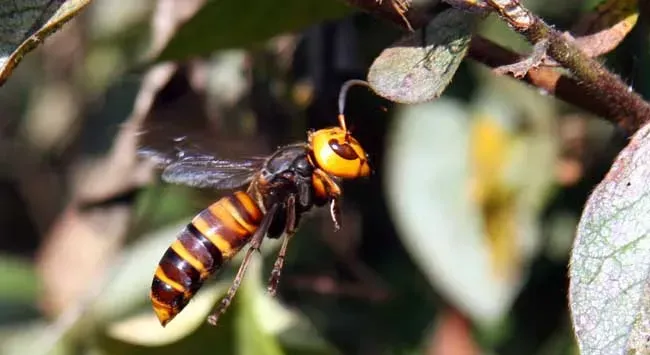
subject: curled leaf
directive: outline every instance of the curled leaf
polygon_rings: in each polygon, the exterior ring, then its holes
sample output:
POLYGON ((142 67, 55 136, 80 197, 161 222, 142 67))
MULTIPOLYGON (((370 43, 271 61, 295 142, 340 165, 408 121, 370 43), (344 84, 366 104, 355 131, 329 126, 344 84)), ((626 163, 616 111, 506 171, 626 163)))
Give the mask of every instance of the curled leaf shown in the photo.
POLYGON ((648 307, 650 266, 650 219, 650 184, 650 126, 646 126, 637 132, 629 144, 619 155, 608 174, 591 195, 580 220, 571 260, 570 275, 570 303, 574 328, 582 354, 645 354, 650 316, 648 307))
POLYGON ((404 38, 382 52, 375 60, 369 70, 367 79, 374 91, 389 100, 402 103, 418 103, 432 100, 440 96, 452 79, 459 65, 466 54, 473 31, 475 16, 453 8, 444 11, 437 15, 426 27, 404 38))
POLYGON ((638 18, 637 0, 606 0, 600 2, 592 11, 584 15, 572 29, 572 35, 579 36, 575 40, 580 47, 588 56, 593 57, 599 56, 607 53, 617 47, 620 43, 634 27, 638 18))
POLYGON ((47 0, 30 0, 28 1, 6 1, 0 2, 0 86, 5 82, 25 54, 43 42, 45 38, 53 33, 90 3, 90 0, 51 1, 47 0))

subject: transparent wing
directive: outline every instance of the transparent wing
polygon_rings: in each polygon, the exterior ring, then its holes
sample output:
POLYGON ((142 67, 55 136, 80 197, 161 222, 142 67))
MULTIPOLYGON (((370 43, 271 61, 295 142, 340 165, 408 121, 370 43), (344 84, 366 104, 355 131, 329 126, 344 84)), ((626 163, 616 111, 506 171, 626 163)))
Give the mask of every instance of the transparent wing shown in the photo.
POLYGON ((258 160, 198 160, 188 159, 174 162, 165 167, 162 173, 162 179, 168 183, 182 184, 201 188, 232 189, 248 184, 264 164, 264 159, 258 160))
POLYGON ((139 156, 155 162, 158 167, 162 169, 162 179, 167 182, 201 188, 234 189, 250 183, 254 176, 264 165, 267 157, 253 157, 241 159, 221 159, 205 153, 184 149, 176 149, 174 154, 165 153, 149 148, 141 148, 138 152, 139 156))

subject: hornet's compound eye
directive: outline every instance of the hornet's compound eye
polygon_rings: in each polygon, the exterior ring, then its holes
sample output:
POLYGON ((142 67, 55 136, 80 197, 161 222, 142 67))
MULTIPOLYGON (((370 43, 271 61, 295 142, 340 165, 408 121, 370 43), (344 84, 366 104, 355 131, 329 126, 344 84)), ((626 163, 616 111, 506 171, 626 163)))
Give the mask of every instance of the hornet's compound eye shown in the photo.
POLYGON ((350 160, 354 160, 359 158, 358 154, 350 144, 346 142, 341 143, 335 139, 329 139, 328 143, 331 149, 338 155, 344 159, 350 160))
POLYGON ((358 141, 347 132, 339 127, 332 127, 313 132, 310 136, 310 145, 315 163, 322 170, 331 175, 346 179, 353 179, 370 175, 371 170, 365 152, 358 141))

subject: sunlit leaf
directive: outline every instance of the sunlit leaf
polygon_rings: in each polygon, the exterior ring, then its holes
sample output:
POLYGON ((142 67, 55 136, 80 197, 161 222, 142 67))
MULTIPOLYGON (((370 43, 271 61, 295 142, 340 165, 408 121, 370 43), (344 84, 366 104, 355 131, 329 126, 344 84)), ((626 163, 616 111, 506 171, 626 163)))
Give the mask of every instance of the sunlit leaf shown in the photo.
POLYGON ((180 28, 159 56, 161 60, 186 58, 193 55, 206 54, 218 49, 249 47, 253 44, 283 33, 299 30, 321 21, 339 18, 349 13, 352 9, 340 1, 286 0, 281 2, 264 0, 208 0, 195 16, 180 28))
POLYGON ((37 354, 60 355, 70 354, 71 350, 71 344, 67 343, 57 336, 57 330, 50 324, 40 320, 26 323, 15 323, 5 327, 0 327, 0 354, 7 355, 37 354))
POLYGON ((467 189, 471 176, 471 168, 466 157, 469 149, 468 124, 468 113, 460 109, 460 105, 442 99, 432 103, 408 106, 402 109, 391 132, 385 169, 387 195, 389 206, 401 238, 406 248, 432 284, 464 313, 479 321, 492 322, 499 319, 514 296, 512 281, 496 277, 491 268, 489 250, 485 242, 480 209, 473 200, 467 189))
POLYGON ((21 1, 0 1, 0 86, 4 83, 25 54, 43 42, 46 38, 57 30, 66 22, 76 15, 81 10, 90 3, 90 0, 74 0, 60 1, 38 0, 25 0, 21 1))
POLYGON ((583 355, 600 354, 647 354, 649 348, 648 335, 650 331, 650 232, 650 197, 649 188, 650 174, 650 126, 646 126, 637 132, 627 146, 619 155, 607 175, 590 196, 580 221, 571 259, 570 276, 570 303, 575 332, 583 355))
POLYGON ((470 130, 470 152, 469 156, 472 169, 471 190, 473 194, 473 198, 480 208, 483 216, 486 238, 490 252, 491 268, 498 275, 509 278, 510 274, 519 272, 521 260, 521 253, 517 244, 517 200, 516 189, 504 180, 513 152, 514 137, 498 120, 491 116, 483 114, 474 117, 470 130))
POLYGON ((464 57, 467 51, 472 33, 475 17, 462 11, 451 8, 439 14, 423 29, 419 30, 399 41, 383 51, 375 60, 369 70, 367 79, 375 92, 389 100, 402 103, 418 103, 432 100, 439 97, 451 81, 464 57))
POLYGON ((389 140, 385 174, 390 208, 403 243, 432 284, 451 302, 474 320, 491 323, 499 320, 507 310, 525 280, 528 263, 538 249, 540 232, 538 218, 553 177, 552 129, 546 122, 552 117, 549 110, 534 106, 533 91, 517 96, 509 95, 504 84, 499 82, 500 91, 487 89, 475 100, 472 112, 461 109, 465 105, 442 99, 432 103, 407 106, 400 111, 389 140), (522 112, 534 111, 529 114, 528 130, 520 132, 522 112), (522 103, 512 103, 514 97, 519 98, 522 103), (531 168, 530 159, 537 161, 531 168))
POLYGON ((490 249, 491 265, 495 273, 505 278, 519 278, 529 259, 536 251, 539 244, 539 216, 549 193, 554 177, 555 158, 554 131, 550 122, 555 116, 549 101, 532 90, 523 90, 511 81, 491 76, 491 84, 484 87, 473 102, 474 112, 469 131, 471 175, 471 192, 474 200, 481 210, 487 243, 490 249), (536 161, 535 165, 530 164, 531 159, 536 161))

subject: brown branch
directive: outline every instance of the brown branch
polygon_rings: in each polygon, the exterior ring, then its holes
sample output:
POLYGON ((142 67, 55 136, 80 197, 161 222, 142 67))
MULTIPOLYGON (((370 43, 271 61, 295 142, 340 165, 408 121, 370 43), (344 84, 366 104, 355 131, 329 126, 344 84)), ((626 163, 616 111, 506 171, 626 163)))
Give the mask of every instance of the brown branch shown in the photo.
POLYGON ((533 43, 537 43, 543 40, 548 40, 548 46, 547 53, 555 60, 574 74, 580 87, 586 94, 607 107, 608 117, 632 134, 650 119, 650 104, 645 101, 618 77, 606 69, 602 64, 586 55, 574 44, 559 32, 538 19, 526 30, 521 32, 533 43))
MULTIPOLYGON (((635 132, 650 116, 650 105, 632 91, 617 77, 605 69, 601 64, 585 55, 577 46, 568 42, 561 33, 547 26, 541 21, 535 21, 526 31, 521 31, 531 42, 536 43, 545 38, 549 38, 549 54, 559 63, 573 71, 578 80, 572 78, 548 67, 531 68, 523 78, 515 78, 541 89, 547 93, 601 117, 624 128, 629 132, 635 132), (544 25, 535 25, 540 22, 544 25)), ((526 57, 506 49, 491 41, 475 34, 472 40, 468 56, 472 59, 492 68, 499 68, 521 60, 526 57)), ((374 0, 344 0, 344 1, 405 30, 408 30, 402 19, 388 0, 379 4, 374 0)), ((405 15, 413 27, 417 29, 426 25, 428 18, 418 11, 408 11, 405 15)))
POLYGON ((572 73, 581 89, 588 95, 601 104, 606 105, 611 119, 630 133, 634 133, 650 119, 650 104, 644 100, 618 77, 609 71, 599 62, 586 55, 570 37, 546 24, 542 19, 521 5, 518 0, 488 0, 487 3, 493 10, 499 14, 500 18, 534 45, 534 50, 541 50, 572 73))
MULTIPOLYGON (((618 114, 615 112, 611 112, 609 106, 596 101, 582 90, 579 84, 572 78, 550 68, 544 67, 531 68, 524 77, 518 79, 538 88, 550 95, 600 116, 615 124, 619 123, 613 117, 618 114)), ((499 68, 520 61, 522 56, 503 47, 489 40, 479 36, 475 36, 472 40, 468 56, 474 60, 492 68, 499 68)))

